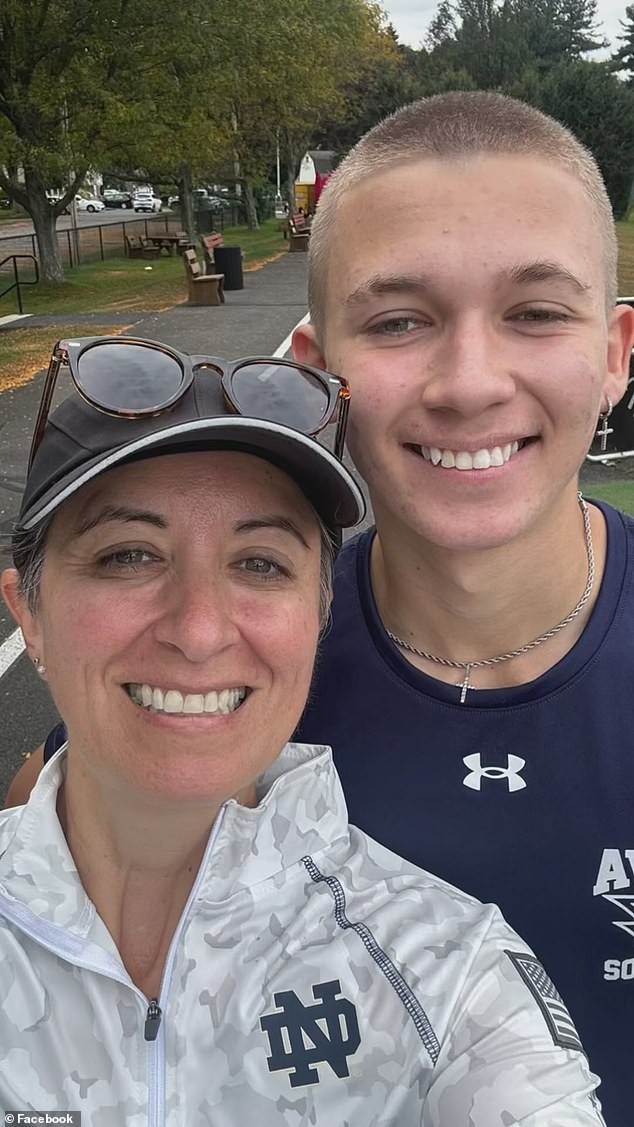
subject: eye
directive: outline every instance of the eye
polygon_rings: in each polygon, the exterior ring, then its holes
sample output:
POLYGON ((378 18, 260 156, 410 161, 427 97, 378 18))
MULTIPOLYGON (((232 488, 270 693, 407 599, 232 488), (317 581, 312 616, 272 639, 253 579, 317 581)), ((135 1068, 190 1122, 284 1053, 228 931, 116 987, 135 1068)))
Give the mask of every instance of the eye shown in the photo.
POLYGON ((386 318, 373 324, 369 327, 369 333, 373 335, 396 336, 401 336, 406 335, 419 328, 423 325, 430 323, 421 318, 408 315, 400 315, 386 318))
POLYGON ((512 318, 528 324, 542 324, 565 323, 571 319, 569 314, 561 310, 550 308, 542 308, 539 307, 522 310, 512 314, 512 318))
POLYGON ((276 561, 265 557, 254 556, 245 558, 239 561, 238 566, 239 570, 252 576, 266 580, 276 579, 282 577, 289 577, 290 573, 288 569, 284 567, 276 561))
POLYGON ((101 569, 109 571, 138 571, 144 566, 157 562, 158 557, 147 549, 139 547, 123 547, 108 551, 99 556, 98 564, 101 569))

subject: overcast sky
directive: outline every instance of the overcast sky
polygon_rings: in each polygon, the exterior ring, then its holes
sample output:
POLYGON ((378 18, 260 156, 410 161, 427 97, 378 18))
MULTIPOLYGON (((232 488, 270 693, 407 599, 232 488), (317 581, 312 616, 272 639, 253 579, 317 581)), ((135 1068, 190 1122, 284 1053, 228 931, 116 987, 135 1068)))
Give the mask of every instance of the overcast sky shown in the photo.
MULTIPOLYGON (((438 6, 435 0, 383 0, 383 5, 402 43, 418 48, 424 40, 427 28, 438 6)), ((624 18, 628 0, 598 0, 597 9, 602 32, 611 42, 613 46, 619 46, 615 38, 621 31, 619 20, 624 18)), ((589 57, 597 59, 602 55, 598 52, 589 57)))

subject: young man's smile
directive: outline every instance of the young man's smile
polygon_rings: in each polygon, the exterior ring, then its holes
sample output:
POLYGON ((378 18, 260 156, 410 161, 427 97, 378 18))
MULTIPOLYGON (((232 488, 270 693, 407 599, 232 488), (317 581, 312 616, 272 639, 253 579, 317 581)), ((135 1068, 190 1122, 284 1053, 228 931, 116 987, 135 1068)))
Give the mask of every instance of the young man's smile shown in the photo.
POLYGON ((322 360, 349 380, 352 391, 349 446, 355 463, 369 485, 375 511, 384 508, 420 537, 440 547, 493 547, 504 544, 546 517, 557 523, 556 508, 565 490, 574 496, 576 472, 589 445, 606 394, 615 402, 622 392, 621 349, 618 324, 607 330, 602 240, 589 202, 577 179, 537 157, 489 154, 473 158, 409 161, 366 178, 339 203, 334 231, 346 229, 346 256, 331 259, 322 360), (363 226, 352 222, 353 214, 365 216, 363 226), (473 509, 478 497, 486 512, 473 509))

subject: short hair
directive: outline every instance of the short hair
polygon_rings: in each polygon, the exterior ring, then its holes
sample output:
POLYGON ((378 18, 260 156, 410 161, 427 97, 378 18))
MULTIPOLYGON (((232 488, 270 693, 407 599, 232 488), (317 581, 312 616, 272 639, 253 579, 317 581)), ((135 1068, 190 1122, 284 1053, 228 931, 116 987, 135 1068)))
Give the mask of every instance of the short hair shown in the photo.
POLYGON ((344 195, 368 176, 403 162, 428 158, 455 158, 485 153, 541 156, 570 173, 581 184, 595 213, 604 246, 607 306, 613 306, 617 296, 617 261, 618 249, 611 205, 600 170, 593 156, 566 127, 528 104, 495 92, 475 91, 448 93, 422 99, 402 107, 367 132, 351 150, 330 178, 321 195, 312 224, 309 252, 309 304, 311 319, 319 338, 323 336, 323 319, 326 299, 328 267, 338 206, 344 195))

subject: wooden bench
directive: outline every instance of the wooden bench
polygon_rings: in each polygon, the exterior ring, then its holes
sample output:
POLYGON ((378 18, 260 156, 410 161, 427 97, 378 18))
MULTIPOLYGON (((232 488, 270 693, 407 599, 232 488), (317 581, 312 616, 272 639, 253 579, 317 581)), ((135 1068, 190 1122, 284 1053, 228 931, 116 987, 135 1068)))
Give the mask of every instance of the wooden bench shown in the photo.
POLYGON ((183 230, 176 232, 178 241, 177 244, 177 250, 181 253, 186 250, 195 250, 195 243, 190 238, 187 232, 183 230))
POLYGON ((136 258, 155 259, 159 257, 161 252, 160 246, 156 246, 149 243, 142 237, 125 234, 125 240, 127 256, 132 259, 136 258))
POLYGON ((195 250, 185 250, 182 255, 187 279, 189 303, 196 305, 219 305, 225 302, 224 291, 224 274, 203 274, 195 250))
POLYGON ((307 226, 305 216, 299 212, 289 216, 288 223, 288 239, 290 252, 307 252, 308 246, 310 235, 310 228, 307 226))
POLYGON ((206 269, 209 271, 214 271, 215 267, 213 258, 215 249, 224 246, 223 234, 216 232, 211 232, 210 234, 201 236, 201 243, 204 255, 206 269))

